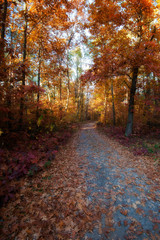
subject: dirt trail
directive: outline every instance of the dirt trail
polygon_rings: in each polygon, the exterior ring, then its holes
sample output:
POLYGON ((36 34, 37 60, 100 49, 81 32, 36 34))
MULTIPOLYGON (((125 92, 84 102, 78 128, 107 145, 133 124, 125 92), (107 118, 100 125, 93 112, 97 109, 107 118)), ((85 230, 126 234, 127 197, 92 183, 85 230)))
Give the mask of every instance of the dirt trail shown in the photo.
POLYGON ((82 128, 78 143, 77 150, 80 157, 85 158, 86 165, 84 171, 87 184, 87 191, 88 199, 92 205, 101 207, 101 217, 91 233, 87 233, 84 239, 88 239, 90 238, 94 240, 103 239, 160 239, 160 188, 156 183, 146 177, 142 171, 142 168, 137 169, 127 156, 119 156, 115 149, 112 148, 106 138, 97 132, 94 124, 88 124, 82 128))
POLYGON ((84 125, 81 129, 65 148, 63 147, 48 170, 39 174, 32 180, 26 180, 23 184, 20 192, 13 203, 9 203, 7 207, 2 208, 3 219, 2 238, 4 240, 9 239, 56 240, 62 239, 67 240, 73 239, 74 240, 100 240, 111 239, 115 240, 130 239, 141 239, 145 240, 154 239, 160 239, 160 187, 157 182, 147 177, 143 170, 145 166, 141 160, 133 161, 128 154, 119 154, 110 142, 108 138, 98 132, 94 123, 89 123, 84 125))

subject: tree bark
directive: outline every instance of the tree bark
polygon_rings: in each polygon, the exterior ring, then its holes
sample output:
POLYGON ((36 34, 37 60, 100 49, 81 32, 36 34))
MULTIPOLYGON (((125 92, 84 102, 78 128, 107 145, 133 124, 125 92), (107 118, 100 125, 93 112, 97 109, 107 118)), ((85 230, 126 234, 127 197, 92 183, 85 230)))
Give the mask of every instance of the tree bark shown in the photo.
MULTIPOLYGON (((38 85, 37 83, 38 87, 40 87, 41 73, 41 49, 39 46, 38 60, 38 83, 37 81, 38 85)), ((40 93, 38 88, 37 99, 37 110, 36 115, 38 121, 39 115, 39 105, 40 93)))
POLYGON ((59 98, 60 102, 59 105, 59 111, 60 121, 62 118, 62 108, 63 110, 62 105, 62 79, 60 75, 59 82, 59 98))
POLYGON ((104 96, 105 94, 104 98, 105 96, 104 103, 104 123, 106 126, 107 118, 107 81, 105 81, 105 89, 104 96))
POLYGON ((70 79, 69 70, 68 61, 69 63, 68 52, 67 55, 67 80, 68 78, 67 87, 67 98, 66 109, 65 109, 67 113, 69 105, 70 93, 70 79))
POLYGON ((86 102, 85 107, 86 105, 85 114, 85 120, 88 120, 88 113, 89 99, 89 86, 87 83, 87 89, 86 98, 86 102))
POLYGON ((68 42, 67 51, 67 76, 68 80, 67 89, 67 97, 66 110, 65 108, 66 112, 68 111, 70 96, 70 81, 69 66, 69 47, 73 38, 73 34, 74 36, 73 32, 72 32, 68 42))
POLYGON ((8 6, 8 2, 9 1, 5 0, 3 4, 1 4, 1 9, 2 15, 1 19, 0 19, 2 23, 1 26, 1 31, 0 48, 0 81, 4 82, 6 85, 6 72, 5 55, 5 40, 6 26, 7 12, 8 6))
POLYGON ((24 6, 25 14, 24 19, 25 17, 24 33, 23 50, 23 61, 22 78, 22 96, 20 100, 20 113, 19 126, 20 130, 22 128, 23 120, 24 104, 24 89, 25 83, 26 73, 26 69, 25 64, 27 52, 27 26, 28 22, 27 11, 27 4, 25 0, 24 6))
POLYGON ((80 85, 79 80, 79 65, 77 60, 76 73, 77 75, 75 83, 75 100, 77 107, 77 113, 76 113, 78 120, 79 118, 79 110, 80 106, 79 97, 80 93, 78 92, 80 91, 79 88, 80 85))
POLYGON ((56 97, 56 86, 54 84, 54 90, 53 95, 54 103, 55 105, 56 97))
POLYGON ((111 79, 111 87, 112 101, 112 106, 113 120, 113 124, 115 127, 116 123, 116 118, 115 109, 114 96, 113 83, 113 79, 111 79))
POLYGON ((84 108, 83 101, 84 103, 83 99, 83 95, 84 96, 82 84, 80 86, 80 120, 83 121, 83 114, 84 108))
POLYGON ((59 85, 59 91, 60 103, 61 105, 62 97, 62 80, 60 76, 59 82, 60 80, 59 85))
POLYGON ((1 34, 1 38, 4 39, 5 38, 6 24, 7 10, 8 5, 8 1, 6 0, 4 0, 3 7, 3 12, 2 23, 1 34))
MULTIPOLYGON (((9 131, 12 131, 12 123, 13 117, 12 112, 11 108, 12 110, 12 90, 13 86, 11 85, 13 77, 13 69, 12 71, 11 66, 9 70, 8 78, 6 82, 7 82, 6 100, 8 111, 8 121, 7 126, 9 131)), ((12 30, 10 30, 11 32, 11 40, 10 47, 12 51, 13 49, 13 37, 12 30)), ((13 55, 11 52, 10 61, 10 67, 11 65, 12 65, 13 55)))
POLYGON ((11 92, 10 93, 11 88, 9 80, 9 76, 7 76, 6 64, 5 57, 5 43, 6 25, 7 14, 8 6, 8 1, 6 0, 4 0, 4 2, 5 3, 1 4, 1 10, 3 9, 1 21, 2 22, 1 27, 1 32, 0 49, 0 81, 4 82, 4 90, 6 97, 5 102, 6 100, 6 104, 8 111, 8 115, 7 126, 8 130, 11 130, 11 94, 10 96, 11 92))
POLYGON ((130 91, 130 97, 129 101, 128 116, 127 125, 126 127, 125 136, 127 136, 127 137, 131 135, 133 131, 133 125, 134 109, 134 99, 136 90, 136 86, 138 74, 138 67, 134 67, 133 70, 132 83, 130 91))

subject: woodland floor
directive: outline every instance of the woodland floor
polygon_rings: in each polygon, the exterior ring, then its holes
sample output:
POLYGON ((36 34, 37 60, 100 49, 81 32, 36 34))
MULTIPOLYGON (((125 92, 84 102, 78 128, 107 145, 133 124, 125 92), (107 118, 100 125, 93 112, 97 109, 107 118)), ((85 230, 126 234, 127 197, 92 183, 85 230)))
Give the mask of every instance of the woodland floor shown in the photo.
POLYGON ((35 177, 24 179, 20 191, 16 196, 15 200, 9 203, 1 209, 1 223, 2 227, 1 240, 39 239, 56 240, 62 239, 67 240, 71 239, 76 240, 90 240, 111 239, 115 240, 122 239, 160 239, 160 177, 158 173, 158 168, 146 157, 134 155, 115 141, 110 139, 97 131, 94 123, 84 124, 66 146, 60 150, 55 159, 47 170, 38 173, 35 177))

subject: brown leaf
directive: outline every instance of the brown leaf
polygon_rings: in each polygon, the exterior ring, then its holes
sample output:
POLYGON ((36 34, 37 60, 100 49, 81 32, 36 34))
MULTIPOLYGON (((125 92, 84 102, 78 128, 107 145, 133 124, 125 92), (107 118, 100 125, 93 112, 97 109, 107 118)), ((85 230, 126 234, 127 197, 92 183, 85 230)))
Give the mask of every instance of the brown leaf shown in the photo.
POLYGON ((99 233, 101 236, 102 232, 102 225, 100 221, 99 223, 99 233))
POLYGON ((81 203, 78 203, 77 205, 79 209, 79 210, 83 211, 83 208, 81 203))
POLYGON ((128 210, 122 210, 124 209, 120 210, 120 213, 125 216, 127 216, 128 212, 128 210))
POLYGON ((121 225, 121 221, 119 221, 118 224, 119 228, 121 225))
POLYGON ((124 220, 124 226, 127 226, 128 225, 128 221, 126 220, 124 220))
POLYGON ((29 228, 28 230, 27 228, 26 233, 31 234, 32 234, 32 232, 29 228))
POLYGON ((137 214, 142 214, 143 210, 141 208, 137 208, 136 211, 137 214))
POLYGON ((138 230, 137 235, 142 235, 143 233, 143 231, 139 231, 138 230))
POLYGON ((160 223, 160 220, 158 219, 153 219, 152 222, 156 223, 160 223))

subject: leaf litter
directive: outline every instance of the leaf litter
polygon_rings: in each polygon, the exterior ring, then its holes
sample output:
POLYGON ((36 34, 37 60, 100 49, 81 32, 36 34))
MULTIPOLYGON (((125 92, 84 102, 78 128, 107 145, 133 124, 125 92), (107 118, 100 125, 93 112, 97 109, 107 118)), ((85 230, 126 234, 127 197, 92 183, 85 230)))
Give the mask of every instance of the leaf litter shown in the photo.
POLYGON ((82 239, 91 239, 95 240, 102 239, 159 239, 160 235, 160 212, 159 203, 160 199, 159 184, 159 178, 157 173, 153 166, 144 158, 139 158, 134 156, 115 142, 100 134, 89 123, 87 129, 81 129, 66 146, 61 148, 55 159, 45 171, 38 174, 33 178, 25 178, 21 183, 20 192, 16 194, 15 201, 10 202, 1 209, 1 235, 3 240, 12 239, 18 240, 21 239, 56 239, 73 239, 77 240, 82 239))

